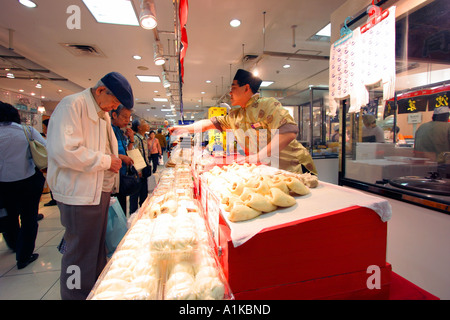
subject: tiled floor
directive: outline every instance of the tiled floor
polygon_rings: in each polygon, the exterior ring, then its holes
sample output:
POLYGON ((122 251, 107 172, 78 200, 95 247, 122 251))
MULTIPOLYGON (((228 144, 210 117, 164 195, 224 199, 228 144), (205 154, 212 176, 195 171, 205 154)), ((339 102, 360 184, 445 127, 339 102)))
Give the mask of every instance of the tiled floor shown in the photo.
POLYGON ((64 233, 64 229, 61 225, 60 220, 59 210, 57 206, 44 207, 43 205, 50 200, 50 194, 44 194, 41 199, 39 212, 44 215, 44 219, 39 222, 39 227, 36 242, 35 253, 39 254, 38 259, 23 269, 18 270, 16 264, 15 255, 7 246, 2 236, 0 236, 0 300, 60 300, 59 285, 61 253, 56 249, 64 233))

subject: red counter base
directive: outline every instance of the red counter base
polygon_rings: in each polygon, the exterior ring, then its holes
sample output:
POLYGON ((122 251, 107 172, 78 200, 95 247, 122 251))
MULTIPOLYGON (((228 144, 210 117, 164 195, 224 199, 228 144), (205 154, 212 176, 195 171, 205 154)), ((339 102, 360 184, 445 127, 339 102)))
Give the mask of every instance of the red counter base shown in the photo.
POLYGON ((389 300, 390 292, 391 265, 386 263, 386 266, 380 269, 381 280, 379 289, 375 288, 371 289, 367 288, 367 279, 371 276, 365 270, 363 271, 306 281, 255 290, 234 293, 236 300, 331 300, 389 300))
MULTIPOLYGON (((289 299, 289 295, 294 299, 314 299, 366 288, 366 279, 371 275, 366 273, 369 266, 378 266, 382 270, 386 269, 386 250, 387 224, 383 222, 375 212, 367 208, 357 207, 351 207, 345 209, 329 213, 264 230, 259 233, 242 245, 235 248, 230 239, 230 231, 226 225, 221 225, 219 235, 222 252, 220 259, 226 276, 233 292, 237 298, 244 296, 249 298, 250 291, 268 290, 275 293, 264 297, 268 299, 289 299), (277 287, 292 288, 287 295, 280 296, 277 287), (297 290, 297 285, 305 286, 305 292, 299 292, 294 297, 291 292, 297 290), (351 284, 357 277, 362 284, 356 289, 351 284), (326 288, 340 287, 342 291, 330 289, 327 293, 326 288), (316 287, 318 292, 308 296, 316 287)), ((387 277, 385 283, 390 283, 387 277)))

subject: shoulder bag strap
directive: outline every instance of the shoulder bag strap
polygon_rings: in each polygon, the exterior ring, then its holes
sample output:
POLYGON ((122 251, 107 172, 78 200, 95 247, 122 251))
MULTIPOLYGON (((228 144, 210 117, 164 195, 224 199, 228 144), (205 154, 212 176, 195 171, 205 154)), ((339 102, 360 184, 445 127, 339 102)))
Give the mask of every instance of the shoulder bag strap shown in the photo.
POLYGON ((142 139, 137 135, 136 136, 140 141, 140 142, 144 155, 143 155, 145 163, 148 165, 149 165, 147 161, 147 156, 146 158, 145 150, 142 139))

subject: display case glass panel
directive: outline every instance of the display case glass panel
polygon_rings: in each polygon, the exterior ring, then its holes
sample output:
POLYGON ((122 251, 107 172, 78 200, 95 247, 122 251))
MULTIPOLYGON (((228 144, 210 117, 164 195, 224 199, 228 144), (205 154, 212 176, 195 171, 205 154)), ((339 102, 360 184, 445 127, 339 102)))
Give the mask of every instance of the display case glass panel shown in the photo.
MULTIPOLYGON (((339 184, 353 186, 449 213, 450 197, 450 156, 448 102, 450 91, 450 21, 447 17, 450 13, 450 2, 446 0, 422 1, 422 2, 396 18, 395 31, 396 36, 395 59, 395 95, 392 99, 383 100, 383 92, 386 88, 379 84, 368 87, 369 103, 356 112, 351 110, 349 99, 340 102, 339 111, 341 122, 340 136, 342 149, 339 184), (425 128, 433 134, 426 143, 422 142, 425 128), (436 129, 431 129, 432 122, 436 129)), ((390 5, 388 0, 382 8, 387 9, 390 5)), ((395 5, 403 5, 406 1, 397 1, 395 5)), ((358 25, 367 21, 364 17, 358 25)))

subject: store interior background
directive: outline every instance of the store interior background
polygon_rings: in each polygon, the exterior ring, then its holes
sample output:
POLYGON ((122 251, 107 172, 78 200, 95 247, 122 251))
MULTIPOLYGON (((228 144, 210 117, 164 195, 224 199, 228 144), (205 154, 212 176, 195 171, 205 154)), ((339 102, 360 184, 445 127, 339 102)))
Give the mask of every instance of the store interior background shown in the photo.
MULTIPOLYGON (((178 60, 175 46, 174 5, 172 1, 155 0, 158 29, 145 30, 137 26, 98 23, 82 1, 60 1, 40 0, 36 8, 26 8, 17 1, 10 1, 6 10, 0 10, 0 100, 15 104, 23 102, 33 109, 28 116, 39 131, 41 117, 48 117, 62 97, 82 90, 95 84, 97 80, 110 71, 118 71, 125 75, 132 85, 135 96, 134 117, 146 118, 154 129, 163 125, 164 120, 178 121, 180 117, 180 100, 183 104, 184 120, 193 121, 207 117, 208 108, 227 101, 227 93, 235 72, 238 68, 258 71, 262 80, 274 82, 269 86, 261 89, 261 95, 277 97, 292 113, 297 120, 305 120, 309 125, 300 140, 313 150, 310 133, 311 119, 301 118, 301 104, 309 108, 312 88, 326 110, 328 96, 325 90, 328 84, 330 44, 338 39, 345 19, 363 13, 372 1, 364 0, 327 0, 305 1, 294 0, 224 1, 190 1, 187 26, 188 44, 184 65, 184 82, 181 88, 178 78, 178 60), (69 29, 67 24, 74 13, 68 9, 72 5, 79 7, 80 29, 69 29), (155 66, 154 61, 154 43, 160 43, 166 62, 163 66, 155 66), (331 37, 315 35, 331 22, 331 37), (138 76, 157 76, 160 82, 140 82, 138 76), (241 25, 235 29, 228 24, 234 18, 241 20, 241 25), (164 76, 172 84, 167 90, 163 85, 164 76), (41 105, 46 109, 42 112, 35 112, 41 105), (14 79, 7 78, 7 73, 14 73, 14 79), (142 56, 140 60, 133 59, 134 55, 142 56), (35 88, 38 81, 43 88, 35 88)), ((449 215, 388 198, 393 210, 393 217, 388 223, 388 238, 387 259, 395 272, 442 299, 450 299, 450 252, 449 215)), ((421 63, 412 70, 399 73, 397 79, 397 91, 449 80, 450 69, 447 63, 421 63)), ((320 180, 338 184, 339 158, 337 153, 334 157, 315 157, 320 180)), ((396 17, 403 17, 413 8, 417 9, 433 1, 415 0, 389 0, 385 6, 397 5, 396 17)), ((328 120, 325 124, 324 138, 329 139, 334 124, 328 120)), ((131 0, 135 11, 139 16, 140 0, 131 0)), ((403 134, 412 134, 413 127, 402 126, 403 134)), ((423 122, 430 121, 431 113, 423 113, 423 122)))

